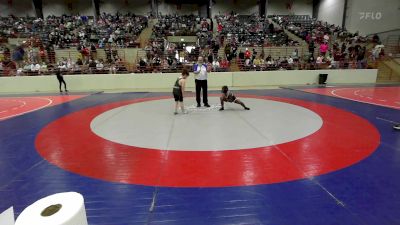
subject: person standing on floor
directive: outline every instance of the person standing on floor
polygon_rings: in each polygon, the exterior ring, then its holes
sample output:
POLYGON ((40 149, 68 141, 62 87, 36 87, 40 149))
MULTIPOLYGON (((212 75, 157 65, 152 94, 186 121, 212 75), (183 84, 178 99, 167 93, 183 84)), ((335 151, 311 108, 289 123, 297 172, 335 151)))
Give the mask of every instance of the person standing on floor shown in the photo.
POLYGON ((173 87, 173 94, 175 102, 175 110, 174 114, 177 116, 179 107, 181 108, 183 114, 187 114, 187 111, 185 111, 183 102, 185 90, 186 83, 186 79, 189 75, 189 73, 187 69, 183 69, 182 72, 181 76, 177 79, 173 87))
POLYGON ((57 79, 59 83, 59 88, 60 92, 64 92, 62 90, 62 83, 64 84, 64 88, 65 92, 68 92, 66 85, 66 81, 65 83, 62 73, 60 69, 57 69, 56 72, 57 79))
POLYGON ((201 99, 200 95, 201 89, 203 92, 203 102, 205 107, 211 107, 208 103, 208 86, 207 82, 208 74, 211 70, 211 66, 208 65, 204 63, 203 59, 204 58, 200 56, 197 63, 195 64, 194 65, 193 69, 195 76, 196 95, 197 107, 201 107, 201 99))

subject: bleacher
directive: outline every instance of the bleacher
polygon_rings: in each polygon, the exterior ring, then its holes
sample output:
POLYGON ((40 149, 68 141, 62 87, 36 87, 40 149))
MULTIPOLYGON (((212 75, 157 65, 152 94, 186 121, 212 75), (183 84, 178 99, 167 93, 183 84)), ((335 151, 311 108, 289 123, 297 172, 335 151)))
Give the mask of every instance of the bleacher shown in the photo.
MULTIPOLYGON (((312 31, 317 27, 323 24, 307 15, 284 15, 270 17, 274 21, 288 30, 282 30, 277 25, 272 33, 267 20, 256 16, 238 15, 227 19, 222 16, 216 18, 217 21, 224 24, 224 29, 219 33, 216 32, 217 36, 225 40, 216 53, 215 58, 226 59, 224 46, 228 43, 237 47, 236 56, 231 63, 234 67, 226 69, 217 69, 214 71, 225 71, 237 68, 241 70, 248 70, 241 61, 237 61, 237 56, 241 50, 243 53, 247 48, 252 51, 255 50, 258 58, 263 51, 263 58, 269 56, 276 59, 290 56, 296 48, 298 51, 298 56, 307 60, 311 54, 308 51, 308 46, 290 39, 287 34, 291 35, 288 31, 292 32, 299 37, 303 38, 301 31, 312 31), (236 26, 239 24, 245 24, 242 26, 236 26)), ((210 37, 204 37, 206 44, 190 54, 185 55, 182 50, 179 50, 179 56, 185 61, 183 64, 179 62, 171 66, 164 63, 170 57, 175 57, 175 48, 172 53, 162 48, 157 48, 153 51, 160 59, 160 65, 150 62, 153 58, 147 59, 149 62, 145 68, 140 68, 139 62, 141 58, 148 58, 147 50, 134 48, 130 49, 120 46, 117 50, 117 54, 126 68, 125 72, 142 72, 146 73, 157 72, 175 72, 180 70, 185 65, 190 66, 194 63, 199 55, 207 57, 209 46, 210 37)), ((140 41, 146 43, 160 42, 158 46, 163 46, 167 36, 180 34, 185 35, 193 31, 201 38, 199 26, 204 21, 200 18, 195 16, 177 17, 167 17, 152 21, 164 21, 156 24, 153 34, 149 33, 150 39, 140 41), (157 32, 163 26, 161 25, 172 18, 177 19, 187 26, 181 27, 178 23, 174 25, 180 28, 175 32, 157 32), (194 25, 189 28, 189 24, 194 25)), ((61 60, 69 59, 73 61, 86 57, 76 50, 78 42, 72 42, 67 44, 61 49, 50 50, 46 49, 47 61, 51 64, 55 64, 61 60)), ((24 33, 22 31, 14 33, 11 36, 19 35, 28 37, 25 41, 25 46, 32 46, 37 49, 45 43, 51 42, 48 35, 43 33, 44 29, 36 29, 35 33, 31 32, 24 33)), ((113 62, 109 62, 105 49, 98 48, 96 52, 96 59, 106 62, 106 67, 112 66, 113 62)), ((107 33, 103 30, 97 30, 90 34, 90 40, 97 42, 99 38, 107 33)), ((303 62, 304 66, 298 66, 298 68, 319 68, 310 66, 308 62, 303 62)), ((343 62, 343 68, 352 68, 352 63, 343 62)), ((51 32, 52 26, 37 26, 47 29, 46 32, 51 32)), ((314 56, 319 54, 319 46, 315 45, 314 56)), ((79 73, 93 72, 84 67, 79 73)), ((11 18, 0 18, 2 22, 9 20, 11 18)), ((15 67, 22 66, 21 61, 15 67)), ((16 75, 16 73, 11 72, 6 74, 16 75)), ((33 23, 33 18, 27 23, 33 23)), ((271 67, 267 69, 282 69, 271 67)), ((285 69, 291 69, 288 67, 282 67, 285 69)), ((212 33, 207 30, 205 33, 212 33)), ((35 22, 40 24, 40 20, 35 22)), ((47 74, 42 72, 40 75, 47 74)), ((197 44, 203 42, 200 40, 197 44)), ((55 65, 49 65, 50 68, 55 65)), ((77 71, 71 71, 72 74, 77 71)), ((11 71, 16 69, 11 68, 11 71)))

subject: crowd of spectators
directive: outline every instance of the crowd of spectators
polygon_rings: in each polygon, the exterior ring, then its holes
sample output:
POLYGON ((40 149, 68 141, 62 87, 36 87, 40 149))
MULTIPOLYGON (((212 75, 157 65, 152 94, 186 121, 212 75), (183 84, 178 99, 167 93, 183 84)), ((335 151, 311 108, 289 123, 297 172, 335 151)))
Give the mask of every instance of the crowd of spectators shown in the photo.
MULTIPOLYGON (((367 66, 366 60, 369 55, 365 47, 367 39, 359 35, 358 32, 354 33, 350 33, 345 29, 338 26, 319 21, 306 15, 286 15, 284 16, 272 16, 271 19, 285 29, 291 32, 306 41, 309 52, 305 55, 306 61, 312 62, 318 65, 326 64, 330 68, 366 68, 367 66)), ((375 58, 378 58, 385 53, 382 48, 378 48, 369 53, 375 58)))
POLYGON ((121 47, 134 47, 136 39, 143 29, 147 27, 148 23, 147 17, 143 16, 137 16, 129 13, 124 15, 118 13, 114 15, 102 13, 96 21, 91 17, 75 15, 71 16, 64 15, 62 16, 49 16, 44 19, 38 18, 9 16, 0 18, 0 35, 7 38, 24 37, 24 38, 37 37, 45 45, 49 45, 60 49, 79 46, 79 44, 87 46, 94 44, 100 48, 104 48, 107 43, 111 44, 115 44, 121 47))
POLYGON ((239 46, 292 46, 300 44, 295 41, 289 39, 289 37, 284 33, 282 29, 276 27, 265 18, 255 15, 239 15, 233 12, 222 15, 215 16, 218 24, 217 27, 218 32, 222 38, 232 45, 239 46))
POLYGON ((288 56, 274 58, 269 55, 265 57, 263 53, 258 54, 255 50, 251 51, 247 48, 245 52, 239 52, 238 60, 239 68, 243 71, 256 70, 254 71, 277 70, 284 70, 319 69, 362 69, 367 68, 367 51, 365 46, 361 46, 359 45, 347 47, 344 45, 340 46, 334 45, 333 50, 318 54, 314 56, 313 54, 309 53, 302 56, 299 53, 298 49, 296 49, 288 56))
POLYGON ((137 66, 137 72, 174 72, 180 70, 185 65, 191 65, 196 61, 199 56, 203 56, 203 58, 207 59, 208 63, 213 64, 213 71, 227 71, 229 67, 229 63, 226 58, 218 57, 218 51, 219 47, 215 47, 215 42, 212 40, 212 45, 208 45, 202 49, 197 43, 174 43, 159 39, 151 41, 145 48, 145 53, 139 60, 137 66))
POLYGON ((127 73, 128 69, 125 64, 121 59, 116 60, 115 62, 109 63, 101 59, 95 60, 91 59, 85 63, 80 57, 75 61, 70 58, 62 58, 55 64, 48 64, 45 62, 40 63, 38 62, 30 62, 27 60, 23 61, 20 66, 15 68, 17 76, 28 75, 32 76, 35 75, 47 75, 52 73, 58 69, 65 73, 70 74, 104 74, 111 73, 109 74, 123 73, 127 73))
POLYGON ((200 33, 209 33, 212 29, 213 25, 212 20, 193 15, 185 15, 181 16, 177 15, 161 15, 158 19, 158 23, 153 26, 153 32, 156 38, 159 38, 167 36, 196 36, 200 33))
POLYGON ((83 65, 89 65, 91 61, 97 61, 97 49, 104 49, 106 56, 105 63, 111 66, 120 63, 121 59, 119 58, 117 48, 138 47, 138 37, 143 29, 148 26, 148 21, 146 16, 138 16, 129 13, 124 15, 118 13, 114 15, 103 13, 95 20, 91 17, 75 15, 73 16, 49 16, 44 19, 38 18, 9 16, 0 18, 0 36, 6 38, 14 38, 19 37, 28 38, 21 45, 16 47, 12 52, 7 48, 3 49, 3 61, 11 61, 11 63, 2 63, 2 69, 11 71, 16 70, 16 74, 42 74, 46 73, 46 68, 39 69, 39 67, 51 66, 56 64, 55 49, 76 48, 80 55, 83 65))
MULTIPOLYGON (((321 22, 306 16, 272 16, 272 20, 281 26, 276 26, 267 19, 254 15, 239 15, 233 12, 216 16, 217 29, 213 37, 213 25, 212 20, 192 15, 185 16, 171 15, 160 16, 157 23, 153 28, 153 35, 144 50, 145 54, 139 57, 137 63, 137 72, 173 72, 179 70, 185 65, 192 65, 200 55, 211 64, 214 71, 228 71, 232 61, 237 59, 241 70, 305 69, 311 69, 324 67, 331 68, 367 68, 366 57, 371 54, 372 59, 376 59, 384 55, 383 45, 379 45, 379 38, 374 36, 373 40, 377 45, 371 52, 367 52, 364 43, 365 39, 356 33, 352 34, 337 26, 321 22), (289 39, 283 29, 287 29, 307 42, 309 51, 300 55, 298 50, 287 56, 274 58, 265 55, 264 50, 258 54, 253 47, 260 46, 264 47, 275 46, 299 46, 298 42, 289 39), (197 36, 197 43, 187 43, 183 42, 173 43, 168 41, 167 36, 197 36), (244 51, 237 51, 244 47, 249 47, 244 51), (224 48, 221 56, 219 49, 224 48)), ((1 38, 18 37, 28 37, 27 42, 11 51, 5 46, 0 49, 1 63, 0 70, 7 71, 15 70, 17 75, 30 74, 45 74, 56 68, 74 73, 106 73, 124 72, 128 70, 118 54, 118 49, 137 46, 137 38, 141 32, 148 24, 147 17, 130 14, 123 15, 118 13, 114 15, 103 13, 95 20, 90 17, 76 15, 72 16, 50 16, 45 19, 24 17, 20 18, 12 16, 0 18, 0 34, 1 38), (80 53, 78 61, 64 58, 56 62, 55 49, 73 47, 80 53), (97 49, 105 49, 105 59, 97 59, 97 49)))
POLYGON ((366 43, 366 38, 359 35, 358 32, 352 33, 349 32, 345 29, 337 25, 329 24, 326 22, 319 21, 307 15, 288 15, 280 16, 276 15, 271 17, 271 19, 282 27, 290 31, 307 42, 308 44, 312 41, 318 44, 325 42, 341 40, 339 41, 347 41, 352 40, 357 43, 366 43))
POLYGON ((138 59, 137 68, 137 72, 173 72, 181 69, 185 65, 190 64, 196 61, 199 55, 207 57, 210 49, 216 59, 219 48, 219 45, 213 36, 213 24, 212 20, 192 15, 181 16, 175 15, 164 15, 159 17, 158 22, 153 28, 153 36, 144 49, 145 53, 143 56, 138 59), (167 36, 196 36, 198 40, 194 43, 186 42, 170 42, 167 40, 167 36))

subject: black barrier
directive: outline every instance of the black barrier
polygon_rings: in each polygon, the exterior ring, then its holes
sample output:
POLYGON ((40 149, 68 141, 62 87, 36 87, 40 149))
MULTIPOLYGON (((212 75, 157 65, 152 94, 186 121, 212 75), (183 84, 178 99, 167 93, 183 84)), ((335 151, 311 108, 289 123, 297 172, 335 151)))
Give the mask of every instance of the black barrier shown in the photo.
POLYGON ((326 84, 327 79, 328 75, 329 74, 319 74, 319 82, 317 82, 321 85, 326 84))

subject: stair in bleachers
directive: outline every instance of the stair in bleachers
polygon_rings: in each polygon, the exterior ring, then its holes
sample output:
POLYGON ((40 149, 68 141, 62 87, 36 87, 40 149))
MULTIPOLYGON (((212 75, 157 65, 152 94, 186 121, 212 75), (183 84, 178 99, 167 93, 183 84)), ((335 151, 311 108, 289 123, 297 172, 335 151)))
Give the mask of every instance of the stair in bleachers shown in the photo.
POLYGON ((80 59, 80 53, 75 49, 64 49, 60 50, 55 50, 56 60, 56 62, 59 62, 62 58, 69 59, 69 58, 74 61, 76 61, 79 57, 80 59))
MULTIPOLYGON (((56 56, 56 62, 60 61, 63 58, 67 58, 65 59, 71 58, 71 60, 75 61, 79 58, 81 58, 81 54, 75 49, 63 49, 61 50, 55 50, 56 56)), ((125 49, 118 49, 118 56, 124 61, 130 64, 132 64, 136 59, 136 57, 138 49, 134 48, 129 48, 125 49)), ((101 59, 106 60, 106 55, 104 50, 102 49, 97 49, 97 59, 101 59)))
POLYGON ((400 64, 399 64, 394 60, 385 60, 387 61, 383 61, 379 62, 378 67, 378 71, 377 82, 380 83, 390 83, 394 82, 395 83, 400 82, 400 64))
POLYGON ((148 23, 148 27, 143 30, 139 36, 140 46, 142 48, 144 48, 147 44, 152 35, 153 31, 153 26, 159 21, 156 19, 150 19, 148 23))
MULTIPOLYGON (((284 31, 288 36, 291 39, 300 43, 300 45, 307 45, 307 43, 302 39, 286 29, 284 29, 284 31)), ((269 23, 270 21, 274 26, 275 27, 280 27, 280 28, 282 27, 271 19, 269 19, 269 23)))
POLYGON ((215 18, 212 18, 213 26, 213 34, 215 38, 216 34, 218 34, 218 28, 217 30, 218 26, 217 21, 215 18))
POLYGON ((388 36, 384 44, 385 46, 385 52, 386 54, 390 54, 394 56, 400 55, 400 35, 392 35, 388 36))
POLYGON ((232 60, 230 65, 230 69, 229 71, 233 72, 240 71, 239 65, 237 64, 237 60, 232 60))

